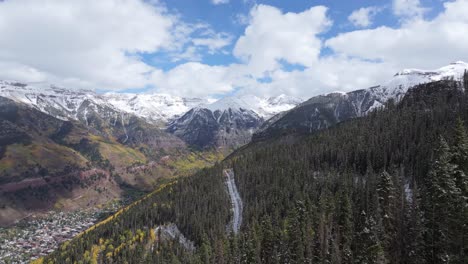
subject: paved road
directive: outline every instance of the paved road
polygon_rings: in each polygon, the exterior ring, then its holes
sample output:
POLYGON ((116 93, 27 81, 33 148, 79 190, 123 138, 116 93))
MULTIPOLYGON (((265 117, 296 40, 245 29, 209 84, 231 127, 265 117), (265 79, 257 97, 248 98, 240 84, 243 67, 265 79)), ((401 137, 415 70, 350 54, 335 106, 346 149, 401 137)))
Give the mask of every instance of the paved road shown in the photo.
POLYGON ((242 217, 243 205, 235 183, 234 177, 234 173, 232 169, 227 169, 223 171, 226 178, 226 183, 231 200, 233 213, 232 229, 235 234, 239 232, 241 225, 242 221, 242 217))

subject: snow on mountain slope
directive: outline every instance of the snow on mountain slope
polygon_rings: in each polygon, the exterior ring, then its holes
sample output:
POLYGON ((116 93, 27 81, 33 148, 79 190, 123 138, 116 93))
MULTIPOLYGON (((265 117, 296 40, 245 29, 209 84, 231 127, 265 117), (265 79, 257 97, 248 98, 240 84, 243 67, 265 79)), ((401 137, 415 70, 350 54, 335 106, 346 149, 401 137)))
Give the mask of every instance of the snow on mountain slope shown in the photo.
POLYGON ((164 123, 183 114, 192 108, 210 101, 196 98, 184 98, 163 94, 144 94, 114 93, 98 94, 93 91, 87 90, 74 90, 39 84, 33 85, 10 81, 0 81, 0 95, 32 106, 41 111, 63 120, 77 120, 84 117, 91 106, 96 112, 97 106, 104 107, 118 113, 132 114, 145 119, 151 123, 164 123))
POLYGON ((87 90, 75 90, 39 84, 33 85, 10 81, 0 81, 0 95, 32 106, 43 112, 50 114, 57 118, 65 120, 74 119, 79 119, 79 115, 85 115, 86 109, 80 107, 86 102, 111 108, 117 112, 129 113, 145 119, 152 123, 165 123, 181 116, 193 108, 199 107, 208 109, 212 111, 220 110, 223 111, 229 109, 236 110, 240 109, 252 111, 263 118, 268 118, 282 111, 289 110, 302 101, 301 100, 283 95, 277 97, 267 98, 261 98, 254 96, 248 95, 228 97, 215 101, 209 99, 191 98, 186 98, 164 94, 154 94, 110 93, 98 94, 93 91, 87 90))
POLYGON ((430 70, 408 69, 397 73, 388 81, 384 84, 366 89, 358 90, 346 93, 337 92, 313 97, 296 107, 288 111, 275 116, 263 124, 253 136, 253 140, 259 140, 266 139, 283 134, 286 131, 292 130, 307 133, 334 125, 339 122, 350 119, 363 116, 376 109, 383 107, 388 100, 393 99, 398 102, 402 99, 409 89, 418 85, 443 80, 450 80, 461 81, 466 70, 468 70, 468 64, 464 62, 459 61, 436 70, 430 70))
POLYGON ((381 103, 385 102, 392 98, 397 100, 400 100, 408 90, 408 89, 417 85, 436 81, 452 79, 457 80, 461 80, 466 69, 468 71, 468 64, 462 61, 458 61, 435 70, 406 69, 397 73, 388 81, 382 85, 373 88, 369 88, 369 91, 373 93, 378 98, 381 103))
POLYGON ((152 122, 156 122, 161 121, 166 122, 174 118, 176 118, 182 115, 191 109, 209 101, 198 98, 185 98, 163 94, 141 94, 119 93, 107 93, 101 96, 106 99, 109 103, 119 110, 136 115, 152 122))
POLYGON ((261 98, 253 95, 249 95, 233 96, 223 98, 213 103, 205 105, 201 105, 200 108, 205 108, 210 110, 214 112, 218 110, 222 112, 229 109, 234 110, 242 109, 245 110, 250 110, 254 112, 261 117, 266 119, 272 117, 280 112, 289 110, 302 102, 302 100, 297 98, 291 97, 283 94, 275 97, 265 98, 261 98))
POLYGON ((213 103, 201 105, 192 109, 184 115, 170 123, 167 130, 191 145, 203 148, 210 146, 237 147, 249 142, 252 135, 265 120, 283 111, 289 110, 301 102, 301 100, 283 95, 270 98, 261 98, 251 95, 238 95, 223 98, 213 103))
POLYGON ((91 101, 95 104, 105 104, 105 101, 98 97, 94 92, 86 90, 69 90, 54 86, 34 85, 30 85, 22 83, 9 81, 0 81, 0 95, 11 99, 17 102, 28 104, 41 111, 63 120, 78 119, 79 111, 80 107, 83 106, 86 101, 91 101))

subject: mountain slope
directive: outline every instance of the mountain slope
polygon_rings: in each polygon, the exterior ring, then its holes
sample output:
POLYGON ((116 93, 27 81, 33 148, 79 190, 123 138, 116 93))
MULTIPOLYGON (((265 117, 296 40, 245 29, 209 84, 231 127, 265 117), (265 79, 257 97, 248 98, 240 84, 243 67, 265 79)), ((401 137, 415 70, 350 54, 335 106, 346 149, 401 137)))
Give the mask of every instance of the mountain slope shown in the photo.
POLYGON ((0 225, 6 225, 29 214, 52 209, 67 210, 100 205, 116 198, 125 198, 125 191, 129 189, 148 191, 159 185, 161 180, 190 173, 200 168, 213 163, 220 158, 220 154, 214 152, 196 153, 189 151, 183 141, 138 117, 128 114, 114 115, 112 111, 107 120, 102 114, 103 105, 95 106, 97 110, 87 112, 85 123, 75 120, 69 121, 58 119, 26 104, 20 103, 0 96, 0 225))
POLYGON ((198 98, 184 98, 163 94, 134 94, 112 93, 107 93, 101 96, 106 99, 111 105, 120 110, 143 118, 152 123, 158 123, 162 125, 167 122, 182 115, 191 109, 207 102, 206 100, 198 98))
POLYGON ((333 93, 314 97, 285 113, 282 113, 270 120, 264 123, 257 133, 253 136, 253 140, 256 141, 278 136, 282 134, 291 132, 306 133, 329 127, 335 124, 349 119, 363 116, 374 110, 384 106, 390 100, 397 102, 405 95, 410 88, 420 84, 448 79, 461 80, 465 71, 468 70, 468 64, 463 62, 456 62, 449 65, 433 71, 427 71, 414 69, 404 70, 396 74, 393 78, 383 85, 374 87, 367 89, 354 91, 347 93, 333 93))
POLYGON ((77 123, 60 120, 0 96, 0 124, 2 133, 0 142, 0 225, 5 225, 30 213, 65 206, 71 208, 102 203, 106 200, 114 198, 120 195, 118 185, 108 172, 105 167, 97 165, 102 160, 96 149, 95 141, 88 138, 92 135, 77 123), (65 130, 67 131, 67 136, 61 136, 61 143, 57 142, 59 134, 65 130), (81 147, 74 145, 73 138, 80 139, 81 147), (80 196, 87 197, 72 203, 71 199, 80 196))

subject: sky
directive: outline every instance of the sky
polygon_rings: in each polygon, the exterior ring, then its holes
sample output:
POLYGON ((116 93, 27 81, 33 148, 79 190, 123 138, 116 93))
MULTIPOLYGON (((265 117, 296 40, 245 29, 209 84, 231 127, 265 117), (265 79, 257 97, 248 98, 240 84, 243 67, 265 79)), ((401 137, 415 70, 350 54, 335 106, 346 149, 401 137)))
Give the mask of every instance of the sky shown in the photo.
POLYGON ((0 0, 0 79, 40 84, 49 83, 73 89, 90 89, 102 91, 166 93, 186 97, 220 97, 237 93, 271 96, 282 94, 305 98, 334 91, 350 91, 385 83, 397 72, 405 68, 436 69, 455 61, 468 61, 468 0, 355 0, 351 1, 321 0, 137 0, 0 0))

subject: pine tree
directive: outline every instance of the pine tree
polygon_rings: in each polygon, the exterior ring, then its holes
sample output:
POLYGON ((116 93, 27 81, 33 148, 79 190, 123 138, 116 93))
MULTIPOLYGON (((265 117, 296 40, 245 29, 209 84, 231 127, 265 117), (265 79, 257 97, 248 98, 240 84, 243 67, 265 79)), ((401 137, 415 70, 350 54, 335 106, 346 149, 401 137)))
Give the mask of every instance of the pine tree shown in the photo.
POLYGON ((272 226, 270 217, 266 216, 265 216, 261 222, 263 233, 261 244, 261 252, 260 254, 262 263, 274 263, 274 259, 276 254, 275 245, 275 238, 274 231, 272 226))
POLYGON ((380 218, 382 221, 383 230, 382 235, 382 243, 386 253, 388 259, 392 262, 396 262, 397 252, 397 244, 396 237, 397 239, 396 221, 395 217, 396 213, 395 189, 392 177, 385 170, 380 176, 378 186, 377 188, 379 204, 380 218))
POLYGON ((467 89, 468 89, 468 72, 466 69, 463 76, 463 80, 464 88, 467 89))
POLYGON ((360 217, 356 235, 354 246, 354 263, 369 264, 373 263, 380 264, 387 263, 382 246, 377 234, 377 224, 372 216, 368 216, 364 211, 362 211, 360 217))
POLYGON ((213 252, 212 247, 206 235, 207 234, 203 234, 202 241, 202 243, 199 249, 199 251, 198 253, 203 264, 204 263, 212 263, 212 258, 213 252))
POLYGON ((339 240, 339 244, 341 255, 341 263, 350 263, 352 259, 351 242, 352 244, 352 210, 348 195, 345 191, 340 193, 338 210, 337 215, 338 213, 339 240))
POLYGON ((453 248, 453 233, 458 232, 457 228, 452 221, 456 213, 456 207, 458 198, 460 194, 460 189, 456 187, 455 176, 457 166, 451 163, 452 157, 450 148, 445 139, 440 138, 440 146, 438 150, 438 157, 428 177, 428 188, 427 186, 428 197, 426 197, 425 214, 427 233, 428 258, 429 262, 440 263, 447 263, 454 259, 451 251, 453 248))
POLYGON ((304 246, 304 229, 303 227, 305 211, 306 210, 303 201, 297 201, 294 209, 292 210, 288 219, 287 233, 289 238, 288 245, 289 243, 289 250, 292 263, 303 263, 305 259, 304 254, 305 253, 304 246))
MULTIPOLYGON (((452 161, 457 167, 455 171, 455 179, 456 185, 460 190, 461 194, 458 200, 457 207, 458 214, 456 217, 456 225, 462 229, 458 232, 457 241, 459 248, 459 253, 460 252, 458 261, 461 262, 463 260, 467 261, 468 255, 468 138, 465 127, 462 120, 458 117, 455 132, 455 141, 453 146, 451 149, 452 161)), ((467 73, 465 71, 465 78, 467 73)))
POLYGON ((422 222, 423 218, 423 215, 420 208, 420 201, 421 199, 416 185, 413 189, 412 199, 405 206, 405 222, 404 233, 403 237, 404 243, 403 263, 422 264, 427 263, 424 255, 424 251, 425 247, 424 238, 423 234, 426 232, 422 222))

